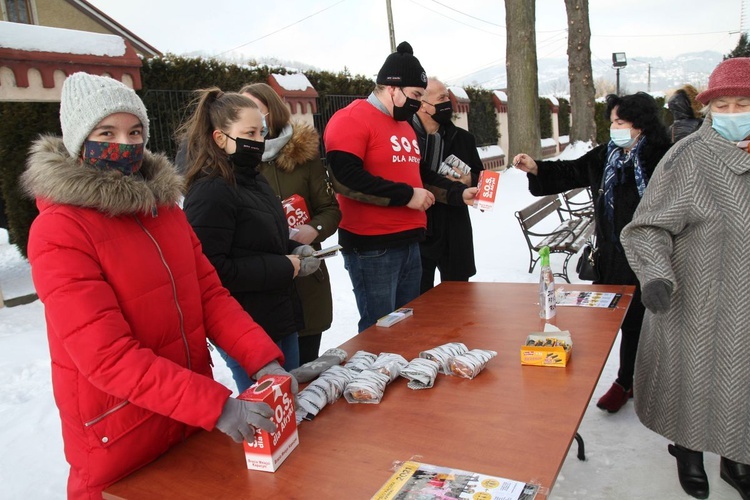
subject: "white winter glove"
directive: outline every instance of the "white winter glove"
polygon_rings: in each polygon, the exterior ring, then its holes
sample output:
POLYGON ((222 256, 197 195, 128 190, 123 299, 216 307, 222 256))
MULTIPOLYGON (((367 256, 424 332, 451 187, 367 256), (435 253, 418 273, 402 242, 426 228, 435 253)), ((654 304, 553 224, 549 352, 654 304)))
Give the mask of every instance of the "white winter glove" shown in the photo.
POLYGON ((276 432, 276 426, 271 419, 273 412, 270 406, 265 403, 250 402, 229 397, 226 402, 221 414, 216 424, 217 428, 231 437, 234 441, 239 443, 243 441, 243 438, 249 442, 253 441, 256 428, 260 428, 270 433, 276 432))
POLYGON ((279 361, 274 360, 269 363, 263 367, 256 373, 251 377, 257 381, 265 375, 276 375, 291 376, 291 390, 295 398, 298 392, 298 382, 295 377, 285 370, 278 362, 279 361))

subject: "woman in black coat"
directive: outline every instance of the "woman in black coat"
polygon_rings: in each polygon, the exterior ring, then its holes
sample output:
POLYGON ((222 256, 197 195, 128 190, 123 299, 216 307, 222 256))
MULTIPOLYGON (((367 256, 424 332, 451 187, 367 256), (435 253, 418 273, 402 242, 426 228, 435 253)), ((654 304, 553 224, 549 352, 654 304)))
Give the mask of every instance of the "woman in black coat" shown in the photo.
POLYGON ((595 284, 615 284, 636 285, 636 291, 621 328, 620 365, 617 379, 608 392, 598 400, 597 406, 612 413, 617 412, 632 395, 633 376, 638 342, 645 309, 640 299, 640 285, 626 258, 620 239, 621 230, 630 222, 656 166, 671 145, 660 117, 660 110, 654 99, 646 93, 639 92, 635 94, 621 97, 613 95, 607 97, 606 115, 611 122, 609 143, 597 146, 578 159, 565 161, 535 161, 526 154, 519 154, 514 159, 517 167, 527 173, 530 193, 539 196, 564 192, 574 188, 589 187, 593 193, 598 253, 597 265, 601 277, 595 284))
MULTIPOLYGON (((203 90, 195 112, 184 127, 187 144, 187 194, 184 201, 184 212, 202 244, 204 253, 215 267, 223 284, 243 307, 280 347, 285 357, 284 367, 288 370, 296 368, 299 364, 297 333, 300 327, 301 312, 294 286, 294 278, 316 271, 320 260, 310 257, 314 248, 290 240, 287 222, 280 200, 256 168, 260 163, 264 148, 264 128, 261 114, 256 104, 245 96, 235 93, 224 93, 218 89, 203 90)), ((230 368, 240 393, 252 383, 236 362, 219 350, 230 368)))

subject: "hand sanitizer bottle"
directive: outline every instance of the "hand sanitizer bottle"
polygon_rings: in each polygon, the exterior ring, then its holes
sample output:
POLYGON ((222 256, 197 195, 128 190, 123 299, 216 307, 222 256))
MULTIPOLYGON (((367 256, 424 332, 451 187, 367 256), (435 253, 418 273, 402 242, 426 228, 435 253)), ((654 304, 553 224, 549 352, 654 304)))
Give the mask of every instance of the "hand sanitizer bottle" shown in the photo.
POLYGON ((554 277, 551 269, 549 256, 550 252, 548 247, 544 246, 539 251, 541 262, 541 267, 539 287, 540 319, 549 320, 556 316, 556 305, 554 277))

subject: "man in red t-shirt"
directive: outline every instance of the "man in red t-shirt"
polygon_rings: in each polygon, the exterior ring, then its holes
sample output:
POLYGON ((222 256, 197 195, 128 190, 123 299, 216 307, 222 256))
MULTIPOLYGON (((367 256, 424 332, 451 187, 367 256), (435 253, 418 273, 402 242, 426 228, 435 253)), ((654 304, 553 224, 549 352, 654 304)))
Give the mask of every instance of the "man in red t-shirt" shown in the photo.
POLYGON ((350 275, 360 316, 358 330, 362 331, 390 312, 416 298, 420 291, 421 267, 419 242, 424 239, 426 224, 425 211, 435 203, 435 196, 452 204, 472 203, 476 189, 445 179, 433 172, 420 171, 420 152, 416 136, 410 124, 411 117, 418 109, 427 84, 427 76, 408 42, 402 42, 386 60, 377 77, 377 86, 367 99, 360 99, 334 114, 324 132, 327 161, 342 213, 339 235, 345 266, 350 275))

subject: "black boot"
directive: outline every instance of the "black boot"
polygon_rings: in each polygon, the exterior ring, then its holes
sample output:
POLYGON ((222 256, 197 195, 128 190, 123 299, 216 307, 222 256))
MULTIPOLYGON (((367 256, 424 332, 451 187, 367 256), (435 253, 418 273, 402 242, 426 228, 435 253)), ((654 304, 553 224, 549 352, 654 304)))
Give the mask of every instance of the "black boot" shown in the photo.
POLYGON ((735 488, 740 494, 742 500, 750 500, 750 465, 745 464, 733 461, 722 456, 720 464, 720 474, 721 478, 735 488))
POLYGON ((678 477, 683 490, 692 497, 700 499, 706 499, 709 495, 709 486, 707 476, 704 469, 703 462, 703 453, 691 450, 675 444, 676 445, 668 445, 668 452, 675 457, 677 461, 678 477))

